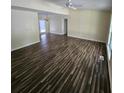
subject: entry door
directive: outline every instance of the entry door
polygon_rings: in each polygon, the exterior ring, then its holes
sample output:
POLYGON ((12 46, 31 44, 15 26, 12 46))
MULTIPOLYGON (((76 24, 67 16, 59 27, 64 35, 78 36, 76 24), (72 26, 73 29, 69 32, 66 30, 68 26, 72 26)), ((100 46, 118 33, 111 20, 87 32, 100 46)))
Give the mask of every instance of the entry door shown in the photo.
POLYGON ((68 21, 67 19, 64 19, 64 25, 65 35, 67 35, 68 23, 67 25, 68 21))

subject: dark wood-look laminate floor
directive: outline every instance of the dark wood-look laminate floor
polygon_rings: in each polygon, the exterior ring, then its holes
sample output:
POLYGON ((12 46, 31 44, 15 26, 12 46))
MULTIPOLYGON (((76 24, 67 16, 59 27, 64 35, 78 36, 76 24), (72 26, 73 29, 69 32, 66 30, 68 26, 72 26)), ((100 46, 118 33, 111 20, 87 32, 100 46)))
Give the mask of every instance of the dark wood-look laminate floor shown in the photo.
POLYGON ((106 57, 106 51, 105 44, 101 43, 84 40, 75 38, 57 35, 49 34, 44 34, 42 35, 41 36, 41 42, 25 48, 15 51, 12 52, 11 75, 11 83, 12 93, 110 93, 110 87, 108 75, 108 71, 106 57), (99 56, 102 55, 106 58, 104 62, 99 61, 99 56))

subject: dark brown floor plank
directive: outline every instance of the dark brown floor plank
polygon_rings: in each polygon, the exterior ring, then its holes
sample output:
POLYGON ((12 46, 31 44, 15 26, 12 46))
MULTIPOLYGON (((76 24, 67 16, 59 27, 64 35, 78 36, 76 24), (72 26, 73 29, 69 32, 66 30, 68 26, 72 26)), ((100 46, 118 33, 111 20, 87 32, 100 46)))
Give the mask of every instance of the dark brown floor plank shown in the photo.
POLYGON ((60 35, 48 34, 42 34, 41 37, 41 42, 12 52, 11 54, 12 59, 11 68, 11 83, 12 93, 111 93, 108 75, 107 61, 106 52, 106 46, 104 43, 94 42, 92 41, 75 38, 60 35), (105 59, 102 63, 99 60, 99 55, 103 55, 105 59))

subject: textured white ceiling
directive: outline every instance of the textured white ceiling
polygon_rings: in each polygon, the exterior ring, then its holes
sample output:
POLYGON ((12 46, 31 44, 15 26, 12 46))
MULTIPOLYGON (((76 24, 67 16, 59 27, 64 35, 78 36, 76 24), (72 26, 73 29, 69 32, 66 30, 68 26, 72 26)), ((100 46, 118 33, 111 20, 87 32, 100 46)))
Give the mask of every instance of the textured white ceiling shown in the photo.
MULTIPOLYGON (((75 6, 76 5, 77 8, 80 9, 92 9, 105 10, 111 10, 112 6, 112 0, 72 0, 72 2, 75 6), (78 6, 79 4, 79 8, 78 6)), ((67 0, 46 0, 44 1, 48 1, 55 4, 65 7, 65 2, 66 4, 67 0)))

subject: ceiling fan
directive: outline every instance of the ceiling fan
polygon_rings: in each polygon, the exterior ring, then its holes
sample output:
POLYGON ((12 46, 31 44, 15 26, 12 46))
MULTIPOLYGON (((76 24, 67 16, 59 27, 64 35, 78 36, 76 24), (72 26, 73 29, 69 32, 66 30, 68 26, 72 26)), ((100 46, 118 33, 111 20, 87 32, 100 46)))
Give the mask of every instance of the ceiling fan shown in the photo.
POLYGON ((66 5, 65 3, 66 7, 76 10, 78 8, 76 7, 81 7, 83 5, 76 5, 72 4, 72 0, 67 0, 66 5))

